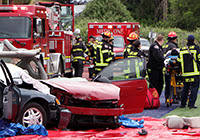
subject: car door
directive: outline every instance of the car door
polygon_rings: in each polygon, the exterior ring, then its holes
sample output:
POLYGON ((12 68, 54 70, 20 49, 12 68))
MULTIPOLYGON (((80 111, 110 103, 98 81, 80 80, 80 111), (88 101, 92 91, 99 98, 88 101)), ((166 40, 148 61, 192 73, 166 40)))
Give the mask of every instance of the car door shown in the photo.
POLYGON ((145 76, 146 62, 144 58, 126 58, 128 59, 124 59, 118 60, 111 64, 98 74, 109 79, 112 83, 113 84, 119 87, 120 87, 120 96, 119 105, 124 108, 124 110, 123 114, 126 114, 139 113, 143 111, 147 92, 147 83, 144 77, 145 76))
POLYGON ((0 64, 1 84, 3 88, 1 91, 1 107, 3 116, 2 117, 9 120, 14 121, 18 118, 17 117, 19 109, 21 97, 20 98, 20 93, 19 89, 15 86, 10 72, 8 68, 2 59, 1 61, 0 59, 0 64))

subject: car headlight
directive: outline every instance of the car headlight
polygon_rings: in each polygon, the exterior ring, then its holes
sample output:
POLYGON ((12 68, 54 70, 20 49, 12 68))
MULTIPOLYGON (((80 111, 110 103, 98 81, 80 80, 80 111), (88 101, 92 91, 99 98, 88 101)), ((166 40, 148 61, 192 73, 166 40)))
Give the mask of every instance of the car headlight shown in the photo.
POLYGON ((57 104, 57 105, 61 105, 60 101, 56 98, 56 100, 55 100, 57 104))

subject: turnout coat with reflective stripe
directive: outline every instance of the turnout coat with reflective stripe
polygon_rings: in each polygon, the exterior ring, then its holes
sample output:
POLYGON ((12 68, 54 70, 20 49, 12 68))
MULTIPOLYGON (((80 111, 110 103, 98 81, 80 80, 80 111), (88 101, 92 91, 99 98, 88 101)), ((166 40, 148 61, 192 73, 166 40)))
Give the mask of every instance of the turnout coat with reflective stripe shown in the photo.
POLYGON ((199 46, 195 45, 192 45, 188 46, 181 48, 179 55, 179 61, 181 64, 182 76, 186 77, 190 77, 199 76, 200 72, 199 74, 199 66, 197 66, 200 64, 199 61, 200 63, 200 51, 199 46), (191 52, 191 54, 189 53, 191 52), (198 63, 199 63, 199 64, 196 64, 198 63), (190 49, 190 52, 189 51, 190 49))
POLYGON ((113 55, 112 57, 110 46, 111 48, 110 44, 104 41, 103 42, 98 44, 97 46, 96 44, 95 51, 95 65, 98 66, 103 67, 101 66, 105 67, 103 66, 108 66, 111 61, 113 60, 113 55))
POLYGON ((82 42, 77 42, 77 43, 73 45, 71 52, 71 53, 73 57, 73 62, 75 62, 79 60, 85 60, 84 53, 87 53, 88 51, 86 47, 84 46, 82 42))

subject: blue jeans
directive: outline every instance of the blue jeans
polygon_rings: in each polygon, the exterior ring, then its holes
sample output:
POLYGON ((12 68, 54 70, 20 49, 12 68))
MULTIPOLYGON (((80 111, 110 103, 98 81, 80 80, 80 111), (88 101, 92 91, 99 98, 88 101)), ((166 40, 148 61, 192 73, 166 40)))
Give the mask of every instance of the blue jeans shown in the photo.
POLYGON ((188 98, 189 89, 191 88, 191 93, 189 97, 189 101, 188 106, 192 106, 190 107, 194 106, 196 101, 198 92, 199 84, 199 79, 194 82, 184 82, 184 86, 181 98, 181 105, 184 106, 185 106, 188 98))

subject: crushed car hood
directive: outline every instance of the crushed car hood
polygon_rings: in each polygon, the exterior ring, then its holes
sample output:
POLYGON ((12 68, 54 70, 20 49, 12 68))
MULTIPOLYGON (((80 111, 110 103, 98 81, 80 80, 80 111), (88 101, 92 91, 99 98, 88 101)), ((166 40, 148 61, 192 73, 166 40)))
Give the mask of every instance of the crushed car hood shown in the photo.
POLYGON ((49 85, 60 89, 68 92, 68 93, 72 94, 74 98, 77 98, 85 100, 106 100, 115 99, 119 100, 120 96, 119 97, 120 92, 120 88, 112 84, 106 83, 91 82, 83 80, 78 80, 76 81, 70 78, 55 78, 53 79, 43 80, 43 82, 49 85))

